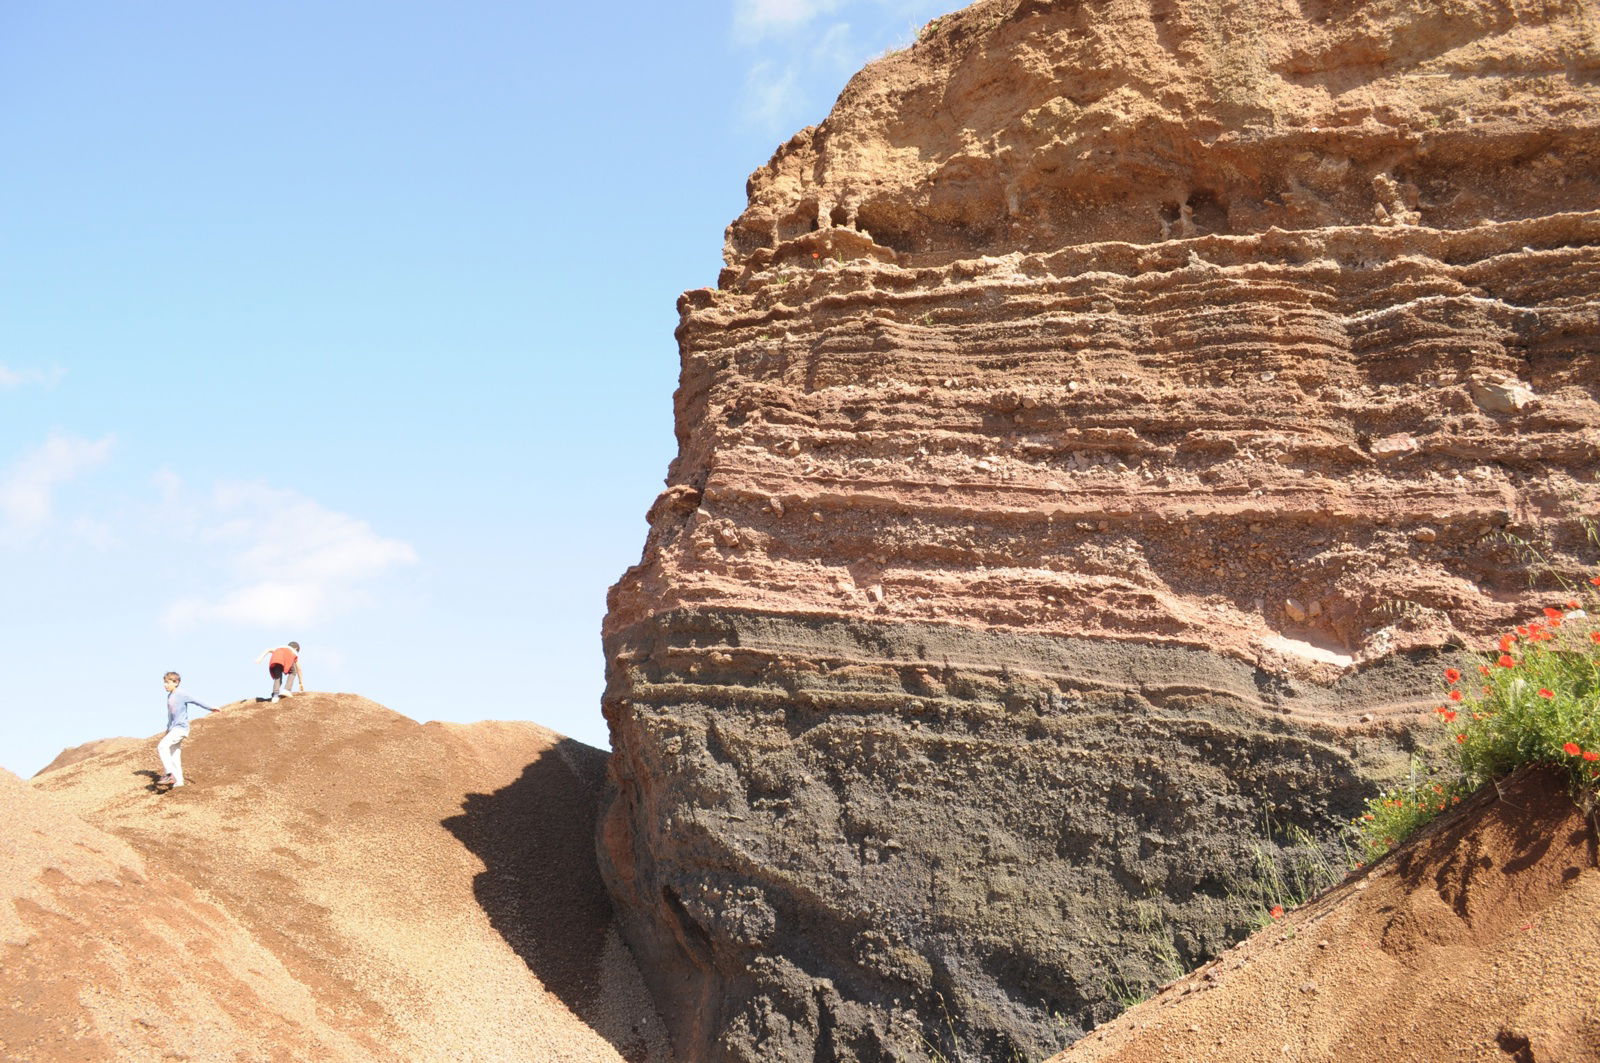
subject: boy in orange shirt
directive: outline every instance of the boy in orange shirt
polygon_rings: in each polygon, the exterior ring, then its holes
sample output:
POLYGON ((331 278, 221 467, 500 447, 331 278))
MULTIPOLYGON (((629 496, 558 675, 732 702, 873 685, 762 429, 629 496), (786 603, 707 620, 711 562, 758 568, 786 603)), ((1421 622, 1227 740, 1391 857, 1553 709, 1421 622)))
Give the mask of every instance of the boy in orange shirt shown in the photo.
POLYGON ((269 649, 257 657, 256 662, 260 663, 264 658, 269 661, 269 674, 273 681, 273 686, 270 701, 276 703, 280 696, 280 683, 282 687, 282 696, 289 696, 295 680, 299 680, 301 694, 305 692, 304 680, 299 665, 299 643, 292 641, 284 645, 269 649))

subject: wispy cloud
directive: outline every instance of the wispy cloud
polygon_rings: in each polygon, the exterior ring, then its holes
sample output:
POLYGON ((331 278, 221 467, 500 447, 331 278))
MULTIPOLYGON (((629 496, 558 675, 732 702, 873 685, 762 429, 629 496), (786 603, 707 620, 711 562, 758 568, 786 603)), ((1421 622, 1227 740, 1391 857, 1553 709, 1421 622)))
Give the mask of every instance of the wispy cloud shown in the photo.
POLYGON ((780 69, 772 62, 762 61, 755 64, 747 74, 743 99, 743 110, 746 121, 760 127, 773 128, 781 124, 797 107, 800 98, 798 69, 793 65, 780 69))
POLYGON ((860 50, 855 41, 851 25, 846 22, 836 22, 820 35, 810 50, 810 61, 818 67, 847 75, 861 64, 860 50))
POLYGON ((56 386, 65 375, 65 369, 58 367, 43 369, 36 368, 16 369, 4 363, 0 363, 0 391, 14 390, 33 385, 49 388, 56 386))
POLYGON ((408 543, 379 535, 366 521, 329 509, 297 492, 256 484, 227 484, 216 489, 206 513, 216 521, 200 537, 227 551, 228 585, 213 595, 185 597, 171 604, 164 618, 170 626, 183 627, 203 622, 272 627, 308 625, 366 604, 376 583, 395 569, 416 563, 417 553, 408 543))
POLYGON ((765 37, 794 30, 804 26, 819 16, 840 8, 847 0, 734 0, 734 30, 736 38, 745 43, 757 41, 765 37))
POLYGON ((94 441, 53 431, 42 444, 25 453, 0 478, 0 532, 9 537, 28 536, 41 530, 52 521, 56 489, 106 460, 115 441, 110 436, 94 441))
POLYGON ((957 0, 734 0, 732 35, 735 44, 752 55, 743 97, 742 116, 747 124, 779 136, 804 121, 818 121, 823 115, 818 111, 836 95, 844 79, 885 48, 903 46, 915 38, 916 27, 930 18, 961 6, 957 0))

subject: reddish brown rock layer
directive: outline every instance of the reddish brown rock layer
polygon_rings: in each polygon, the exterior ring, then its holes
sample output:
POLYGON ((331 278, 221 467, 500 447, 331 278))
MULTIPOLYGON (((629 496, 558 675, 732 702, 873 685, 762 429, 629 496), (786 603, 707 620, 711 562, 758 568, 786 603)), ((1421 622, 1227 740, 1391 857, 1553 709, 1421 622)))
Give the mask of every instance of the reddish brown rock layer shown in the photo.
POLYGON ((1600 505, 1600 32, 1593 3, 1086 3, 992 0, 936 22, 913 48, 864 69, 822 126, 801 132, 750 180, 750 207, 730 226, 720 287, 682 297, 676 457, 641 559, 613 589, 606 629, 616 792, 602 835, 603 866, 686 1056, 707 1060, 916 1059, 927 1047, 989 1058, 1042 1055, 1108 1016, 1110 982, 1159 981, 1160 960, 1141 945, 1159 924, 1169 952, 1198 963, 1250 925, 1234 886, 1259 850, 1281 855, 1298 828, 1331 845, 1343 818, 1426 741, 1437 650, 1529 614, 1596 560, 1582 520, 1600 505))

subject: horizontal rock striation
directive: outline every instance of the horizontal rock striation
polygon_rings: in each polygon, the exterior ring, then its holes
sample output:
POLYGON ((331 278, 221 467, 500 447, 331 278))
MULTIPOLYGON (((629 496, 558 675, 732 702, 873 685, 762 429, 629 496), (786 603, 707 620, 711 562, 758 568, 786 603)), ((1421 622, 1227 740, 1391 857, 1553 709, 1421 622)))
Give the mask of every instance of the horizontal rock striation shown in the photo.
POLYGON ((1437 654, 1534 611, 1596 558, 1584 519, 1600 511, 1600 31, 1589 3, 1413 5, 1074 3, 997 0, 936 21, 913 47, 863 70, 823 125, 796 135, 750 183, 750 207, 730 228, 721 285, 682 297, 676 458, 640 561, 613 589, 605 629, 614 793, 599 836, 603 869, 685 1059, 766 1060, 1042 1057, 1116 1011, 1116 998, 1217 952, 1252 923, 1252 877, 1332 844, 1361 799, 1427 745, 1437 654))

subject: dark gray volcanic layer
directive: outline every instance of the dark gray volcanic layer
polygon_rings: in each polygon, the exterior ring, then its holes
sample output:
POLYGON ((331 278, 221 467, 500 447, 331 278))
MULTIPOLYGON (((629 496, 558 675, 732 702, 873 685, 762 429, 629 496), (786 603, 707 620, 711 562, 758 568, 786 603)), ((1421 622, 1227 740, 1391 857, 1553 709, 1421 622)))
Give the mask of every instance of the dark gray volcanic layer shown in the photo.
POLYGON ((1262 915, 1252 871, 1261 858, 1287 865, 1307 855, 1295 832, 1327 840, 1354 814, 1376 778, 1391 778, 1411 735, 1325 722, 1358 706, 1389 711, 1430 679, 1434 663, 1394 659, 1318 688, 1193 648, 828 618, 685 609, 638 624, 608 642, 618 795, 602 831, 602 863, 677 1041, 708 1059, 923 1059, 929 1043, 990 1058, 1040 1058, 1118 1010, 1112 998, 1164 980, 1237 941, 1262 915))

